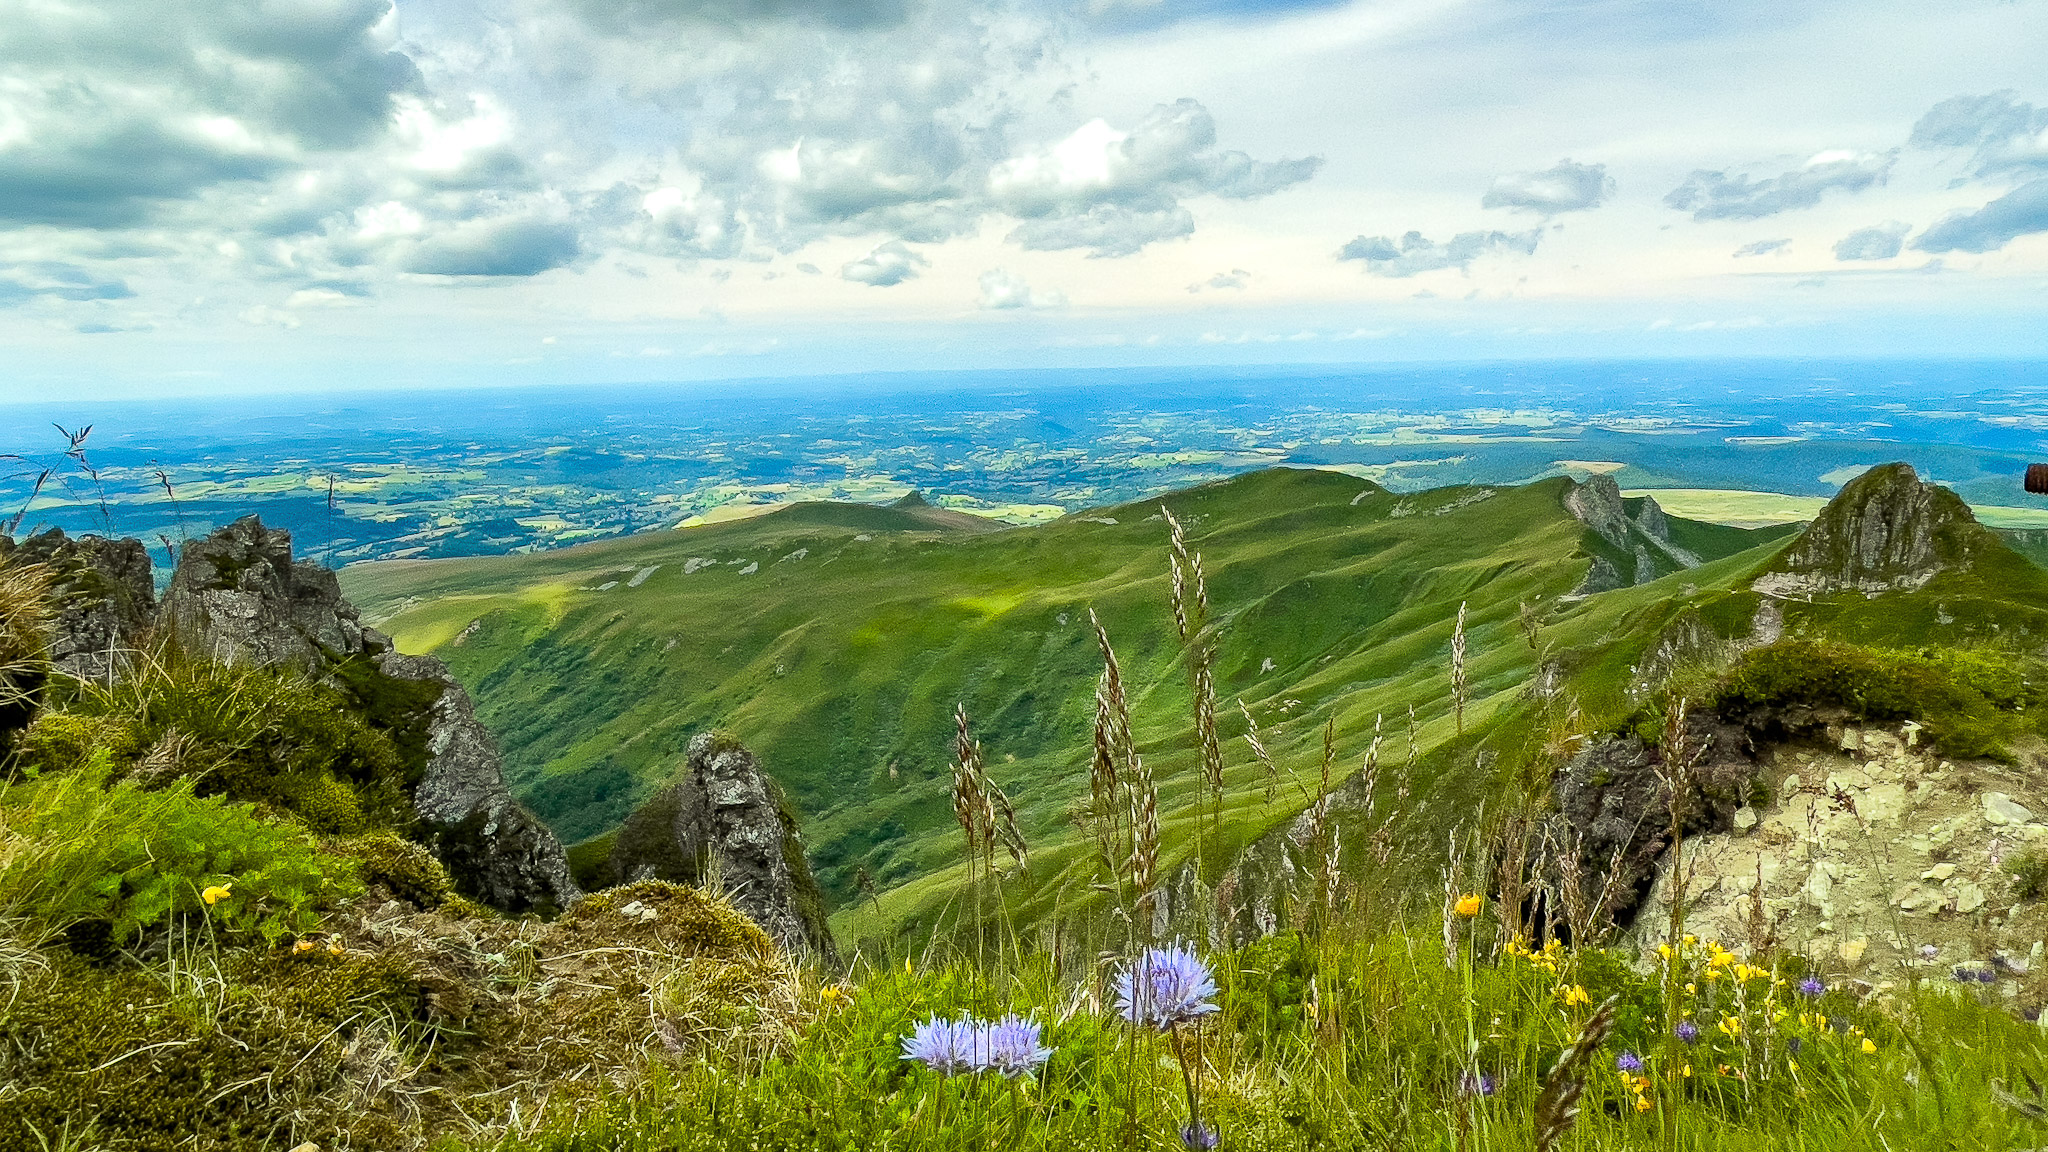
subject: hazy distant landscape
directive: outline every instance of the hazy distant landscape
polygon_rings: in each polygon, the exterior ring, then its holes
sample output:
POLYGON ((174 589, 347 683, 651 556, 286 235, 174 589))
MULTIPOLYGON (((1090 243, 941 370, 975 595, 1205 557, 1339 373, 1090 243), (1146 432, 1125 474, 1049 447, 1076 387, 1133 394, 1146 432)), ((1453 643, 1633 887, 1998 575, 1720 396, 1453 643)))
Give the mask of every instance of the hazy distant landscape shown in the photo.
POLYGON ((1884 362, 1667 361, 1445 365, 1314 370, 972 373, 548 391, 497 390, 14 406, 0 448, 21 456, 0 484, 0 508, 26 531, 49 525, 177 542, 252 512, 293 532, 305 552, 329 563, 517 553, 720 518, 798 500, 884 502, 918 489, 936 504, 1014 524, 1030 523, 1276 464, 1338 468, 1397 490, 1608 472, 1625 490, 1684 489, 1665 504, 1691 518, 1750 524, 1805 519, 1850 476, 1873 464, 1901 458, 1967 497, 1994 526, 2048 526, 2048 510, 2030 507, 2017 478, 2048 428, 2048 369, 2033 362, 1884 362), (59 455, 66 442, 53 425, 93 428, 85 449, 99 483, 59 455), (1748 498, 1730 492, 1776 493, 1799 500, 1748 498))

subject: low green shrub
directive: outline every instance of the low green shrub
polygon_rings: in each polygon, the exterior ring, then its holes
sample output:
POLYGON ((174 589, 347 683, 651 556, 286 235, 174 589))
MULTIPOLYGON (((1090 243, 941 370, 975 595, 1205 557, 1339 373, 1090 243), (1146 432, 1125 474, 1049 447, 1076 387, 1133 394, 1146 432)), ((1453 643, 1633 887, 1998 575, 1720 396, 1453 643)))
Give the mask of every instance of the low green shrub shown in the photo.
POLYGON ((256 937, 268 942, 318 926, 317 905, 349 884, 347 864, 323 855, 306 832, 262 818, 250 804, 194 795, 189 779, 155 791, 113 779, 104 753, 80 770, 10 787, 0 805, 0 825, 13 849, 0 857, 0 916, 26 918, 48 936, 82 925, 102 925, 117 945, 172 923, 210 924, 219 935, 256 937))
POLYGON ((380 886, 395 897, 407 901, 424 910, 433 910, 446 904, 454 894, 452 881, 444 865, 424 846, 386 832, 344 839, 335 844, 336 850, 354 861, 358 878, 365 886, 380 886))
POLYGON ((173 653, 162 656, 114 686, 84 685, 62 709, 46 712, 30 730, 37 767, 46 772, 79 765, 96 749, 106 749, 119 772, 140 774, 153 782, 174 778, 190 779, 195 794, 253 802, 296 816, 314 831, 345 835, 408 824, 412 811, 408 796, 417 773, 391 732, 372 722, 355 693, 280 669, 250 669, 181 658, 173 653))
POLYGON ((2008 864, 2008 870, 2012 876, 2013 892, 2016 898, 2025 901, 2036 901, 2048 896, 2048 853, 2038 849, 2030 849, 2015 856, 2008 864))
POLYGON ((1796 705, 1843 709, 1862 720, 1885 722, 1916 720, 1924 724, 1931 742, 1948 756, 2011 759, 2010 742, 2021 733, 2040 730, 2037 720, 2048 684, 2040 669, 2010 655, 1984 650, 1885 650, 1837 642, 1791 639, 1745 653, 1717 686, 1713 703, 1725 712, 1796 705))

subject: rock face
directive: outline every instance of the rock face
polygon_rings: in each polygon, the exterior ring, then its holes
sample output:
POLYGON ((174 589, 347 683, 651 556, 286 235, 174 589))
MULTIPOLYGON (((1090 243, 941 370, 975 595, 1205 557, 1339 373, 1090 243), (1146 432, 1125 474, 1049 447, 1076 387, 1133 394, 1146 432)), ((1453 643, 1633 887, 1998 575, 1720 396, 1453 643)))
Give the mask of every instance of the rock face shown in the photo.
POLYGON ((832 946, 819 892, 805 859, 795 824, 754 755, 737 741, 721 734, 701 733, 691 740, 683 769, 675 779, 630 816, 618 832, 608 871, 620 881, 663 880, 696 886, 713 880, 785 949, 830 955, 832 946))
MULTIPOLYGON (((252 515, 185 545, 160 607, 154 597, 149 557, 139 540, 72 539, 54 530, 19 544, 14 554, 50 566, 59 599, 53 654, 58 669, 81 680, 117 674, 150 632, 168 630, 193 654, 254 667, 287 667, 313 678, 335 677, 348 664, 368 659, 388 678, 435 682, 440 688, 424 719, 429 763, 412 799, 427 839, 464 895, 508 912, 553 912, 579 898, 560 842, 503 784, 500 756, 489 733, 477 719, 469 696, 438 658, 398 655, 384 636, 361 627, 356 609, 342 597, 336 573, 317 563, 293 560, 290 533, 266 528, 252 515)), ((418 722, 416 709, 399 721, 418 722)))
POLYGON ((41 564, 50 571, 55 612, 49 652, 55 670, 81 680, 101 680, 124 669, 143 644, 157 613, 151 561, 141 541, 130 539, 110 540, 93 536, 71 539, 60 529, 50 529, 18 544, 0 543, 0 548, 22 562, 41 564))
POLYGON ((1755 590, 1773 596, 1800 596, 1845 591, 1874 594, 1922 587, 1943 570, 1967 567, 1989 537, 1960 498, 1949 490, 1922 482, 1909 464, 1897 463, 1878 466, 1849 482, 1754 584, 1755 590))
POLYGON ((427 839, 462 893, 503 911, 550 913, 566 908, 582 895, 572 879, 565 853, 554 833, 511 795, 503 783, 501 757, 489 732, 476 717, 470 697, 437 657, 404 655, 384 647, 378 634, 369 632, 371 645, 383 649, 373 656, 380 671, 397 679, 438 682, 442 689, 427 715, 428 767, 414 794, 414 808, 428 831, 427 839))
POLYGON ((1592 546, 1592 566, 1575 596, 1645 583, 1681 569, 1697 566, 1700 559, 1671 541, 1668 521, 1653 497, 1626 502, 1612 476, 1597 474, 1571 486, 1564 495, 1564 507, 1574 517, 1586 525, 1596 542, 1592 546), (1629 504, 1637 504, 1632 513, 1629 504))
MULTIPOLYGON (((1943 759, 1918 740, 1918 727, 1839 724, 1800 744, 1771 748, 1764 753, 1765 794, 1726 830, 1686 841, 1686 931, 1734 945, 1792 947, 1816 959, 1824 972, 1877 986, 1918 975, 1952 987, 1969 975, 1974 995, 2036 1016, 2048 1002, 2048 902, 2016 880, 2013 863, 2048 850, 2048 825, 2040 822, 2039 768, 1943 759)), ((1630 942, 1647 952, 1663 939, 1673 862, 1666 857, 1630 942)))
POLYGON ((334 571, 311 561, 293 562, 291 536, 284 530, 266 529, 253 514, 184 546, 162 606, 162 618, 189 651, 225 662, 262 666, 286 666, 316 676, 329 656, 354 656, 362 651, 362 631, 355 608, 343 598, 334 571))
MULTIPOLYGON (((1659 861, 1671 843, 1670 794, 1660 770, 1665 753, 1633 735, 1606 738, 1585 749, 1560 769, 1552 784, 1558 807, 1552 831, 1554 842, 1575 847, 1588 882, 1607 894, 1606 909, 1618 924, 1629 925, 1656 878, 1659 861)), ((1686 836, 1729 830, 1748 800, 1758 773, 1754 741, 1749 730, 1708 713, 1688 717, 1685 752, 1697 758, 1689 774, 1693 784, 1681 807, 1686 836)))

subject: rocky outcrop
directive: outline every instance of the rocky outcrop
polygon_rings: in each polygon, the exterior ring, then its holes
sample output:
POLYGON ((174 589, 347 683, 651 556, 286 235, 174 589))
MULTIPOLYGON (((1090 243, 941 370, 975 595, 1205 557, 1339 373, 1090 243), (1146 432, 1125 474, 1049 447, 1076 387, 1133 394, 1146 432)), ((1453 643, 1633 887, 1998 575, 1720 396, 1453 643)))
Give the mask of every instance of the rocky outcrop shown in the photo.
POLYGON ((554 833, 510 794, 503 781, 501 759, 493 737, 476 716, 470 696, 437 657, 404 655, 388 648, 377 633, 368 632, 378 670, 396 679, 435 682, 442 688, 429 710, 426 726, 428 759, 425 774, 414 789, 414 808, 426 831, 426 838, 462 894, 504 911, 551 913, 570 906, 581 894, 571 877, 566 855, 554 833))
POLYGON ((289 667, 318 676, 326 660, 362 652, 362 631, 355 608, 343 598, 334 571, 313 561, 293 561, 290 532, 265 528, 253 514, 183 546, 160 612, 165 623, 190 652, 229 663, 289 667))
POLYGON ((413 794, 414 808, 427 841, 465 895, 506 912, 548 912, 565 908, 579 897, 560 843, 550 829, 516 800, 503 783, 500 756, 467 693, 439 659, 397 654, 387 637, 361 626, 356 609, 342 596, 336 574, 321 564, 293 560, 291 536, 250 516, 185 545, 161 605, 155 601, 149 557, 138 540, 69 539, 55 529, 12 547, 13 555, 43 564, 52 571, 58 612, 51 652, 58 670, 86 679, 119 674, 152 632, 167 633, 192 654, 253 667, 283 667, 375 696, 377 676, 438 685, 422 717, 419 692, 375 722, 425 734, 426 762, 413 794))
POLYGON ((1870 595, 1921 588, 1942 571, 1966 568, 1992 537, 1976 520, 1965 503, 1950 490, 1922 482, 1909 464, 1897 463, 1878 466, 1849 482, 1753 585, 1758 593, 1792 598, 1853 590, 1870 595))
POLYGON ((785 949, 830 955, 832 944, 820 894, 804 856, 795 821, 753 754, 729 735, 702 732, 689 743, 685 764, 675 779, 630 816, 619 830, 607 869, 618 881, 662 880, 694 886, 713 882, 785 949))
POLYGON ((1596 474, 1574 485, 1565 495, 1565 508, 1604 541, 1623 551, 1630 551, 1630 524, 1617 483, 1610 475, 1596 474))
POLYGON ((1564 494, 1564 507, 1576 519, 1585 524, 1591 535, 1591 568, 1574 595, 1585 595, 1643 583, 1701 563, 1698 557, 1672 542, 1667 518, 1653 497, 1624 500, 1613 477, 1598 473, 1572 485, 1564 494))
MULTIPOLYGON (((1607 737, 1586 748, 1559 770, 1552 783, 1557 809, 1550 832, 1552 842, 1576 852, 1589 896, 1605 893, 1607 914, 1618 924, 1629 925, 1656 878, 1658 863, 1671 842, 1671 811, 1665 751, 1632 734, 1607 737)), ((1683 748, 1693 763, 1687 774, 1690 784, 1680 808, 1686 836, 1729 830, 1736 811, 1746 804, 1758 775, 1755 742, 1748 728, 1706 712, 1689 717, 1683 748)))
POLYGON ((2039 791, 2040 769, 1944 758, 1921 741, 1918 725, 1886 726, 1846 723, 1829 726, 1810 741, 1766 750, 1761 767, 1767 785, 1725 830, 1687 840, 1682 863, 1665 858, 1630 943, 1647 952, 1663 940, 1674 864, 1686 876, 1686 932, 1761 952, 1775 946, 1793 947, 1814 958, 1824 972, 1878 987, 1920 976, 2035 1016, 2048 1004, 2048 903, 2015 872, 2014 863, 2048 851, 2048 797, 2039 791))
POLYGON ((49 573, 54 613, 50 635, 49 653, 54 670, 81 680, 102 680, 125 669, 143 644, 157 612, 150 556, 140 541, 89 536, 73 539, 54 527, 16 544, 0 536, 0 552, 22 562, 42 565, 49 573))

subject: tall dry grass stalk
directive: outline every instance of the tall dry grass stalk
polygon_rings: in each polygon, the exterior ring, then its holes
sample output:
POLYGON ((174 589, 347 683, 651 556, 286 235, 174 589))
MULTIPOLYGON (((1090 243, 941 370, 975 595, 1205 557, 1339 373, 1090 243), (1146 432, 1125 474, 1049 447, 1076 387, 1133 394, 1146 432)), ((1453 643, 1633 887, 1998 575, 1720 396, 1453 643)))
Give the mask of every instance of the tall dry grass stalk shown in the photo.
POLYGON ((48 644, 55 613, 50 594, 50 572, 45 566, 0 559, 0 714, 20 713, 24 722, 49 671, 48 644))
POLYGON ((1466 620, 1468 604, 1461 602, 1457 615, 1451 647, 1451 678, 1457 733, 1462 737, 1464 730, 1464 714, 1466 709, 1468 688, 1466 663, 1467 647, 1466 620))
POLYGON ((1201 555, 1190 550, 1182 523, 1162 503, 1160 511, 1169 528, 1169 553, 1172 609, 1179 637, 1186 651, 1194 713, 1194 727, 1205 794, 1213 806, 1214 818, 1220 821, 1223 792, 1224 761, 1217 729, 1213 667, 1215 652, 1209 633, 1209 605, 1201 555))
MULTIPOLYGON (((1160 848, 1157 792, 1148 766, 1136 749, 1131 729, 1128 703, 1113 646, 1096 613, 1090 609, 1090 618, 1106 666, 1098 695, 1097 756, 1105 756, 1114 773, 1115 790, 1126 803, 1120 807, 1128 814, 1128 850, 1117 873, 1119 888, 1130 888, 1134 930, 1146 920, 1141 914, 1153 905, 1160 848)), ((1118 862, 1112 850, 1111 864, 1118 862)), ((1110 839, 1111 849, 1120 846, 1110 839)))
POLYGON ((1676 1032, 1680 1004, 1679 989, 1683 979, 1683 947, 1685 904, 1689 877, 1683 854, 1685 816, 1694 782, 1694 770, 1706 747, 1691 749, 1687 731, 1688 701, 1683 696, 1674 701, 1667 715, 1660 752, 1655 770, 1667 798, 1669 820, 1667 853, 1671 862, 1668 887, 1669 907, 1664 987, 1666 1010, 1664 1025, 1665 1079, 1664 1106, 1660 1114, 1664 1148, 1669 1152, 1677 1149, 1677 1116, 1682 1088, 1673 1075, 1681 1059, 1676 1032))
POLYGON ((1010 854, 1019 870, 1027 863, 1028 849, 1019 829, 1013 804, 1005 792, 989 775, 979 741, 971 736, 968 717, 964 705, 956 705, 956 762, 954 768, 954 810, 968 840, 970 860, 978 851, 985 870, 993 871, 995 853, 999 845, 1010 854))
POLYGON ((1614 1028, 1616 1012, 1620 997, 1617 993, 1605 1000, 1583 1025, 1573 1045, 1560 1059, 1546 1078, 1535 1106, 1534 1121, 1537 1152, 1554 1152, 1577 1121, 1580 1101, 1595 1055, 1614 1028))
POLYGON ((1269 806, 1275 801, 1279 774, 1277 763, 1264 743, 1260 726, 1240 697, 1237 702, 1247 726, 1244 738, 1261 767, 1265 794, 1265 802, 1269 806))

